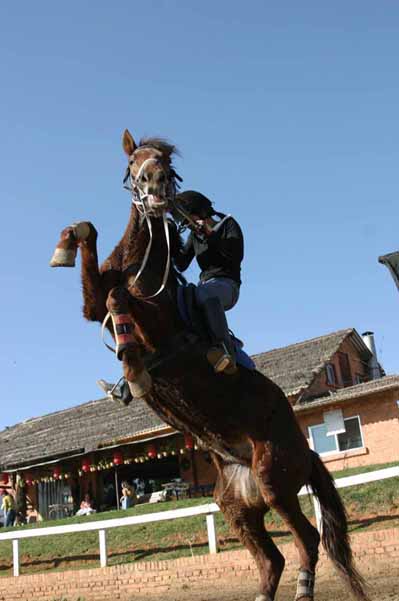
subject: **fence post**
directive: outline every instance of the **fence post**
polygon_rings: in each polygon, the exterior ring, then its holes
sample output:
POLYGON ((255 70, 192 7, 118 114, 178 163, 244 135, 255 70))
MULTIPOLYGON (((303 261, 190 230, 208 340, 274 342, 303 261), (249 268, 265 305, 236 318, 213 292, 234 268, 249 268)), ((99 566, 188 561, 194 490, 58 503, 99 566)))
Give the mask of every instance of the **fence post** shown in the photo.
POLYGON ((316 520, 316 525, 317 529, 321 535, 322 527, 322 517, 320 504, 316 496, 312 494, 312 499, 313 503, 315 516, 316 520))
POLYGON ((100 528, 99 532, 99 536, 100 558, 100 563, 101 567, 106 567, 107 565, 107 551, 106 534, 106 530, 100 528))
POLYGON ((13 560, 13 573, 14 577, 18 577, 20 574, 19 550, 19 543, 18 539, 14 539, 12 540, 13 560))
POLYGON ((209 550, 210 554, 216 554, 218 550, 217 545, 216 529, 215 526, 214 514, 206 514, 206 518, 208 538, 209 550))

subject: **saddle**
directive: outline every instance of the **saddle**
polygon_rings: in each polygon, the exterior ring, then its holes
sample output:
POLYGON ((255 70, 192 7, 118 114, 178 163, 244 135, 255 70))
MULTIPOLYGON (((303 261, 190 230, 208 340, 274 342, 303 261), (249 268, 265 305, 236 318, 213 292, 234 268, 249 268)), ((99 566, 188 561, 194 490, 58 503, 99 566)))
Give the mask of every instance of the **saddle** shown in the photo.
MULTIPOLYGON (((179 313, 188 330, 197 336, 202 340, 207 340, 208 335, 204 319, 197 303, 197 295, 196 297, 197 288, 194 284, 180 285, 177 290, 177 302, 179 313)), ((256 367, 253 361, 250 357, 243 349, 243 342, 240 340, 230 331, 231 338, 234 346, 237 364, 253 371, 256 367)))

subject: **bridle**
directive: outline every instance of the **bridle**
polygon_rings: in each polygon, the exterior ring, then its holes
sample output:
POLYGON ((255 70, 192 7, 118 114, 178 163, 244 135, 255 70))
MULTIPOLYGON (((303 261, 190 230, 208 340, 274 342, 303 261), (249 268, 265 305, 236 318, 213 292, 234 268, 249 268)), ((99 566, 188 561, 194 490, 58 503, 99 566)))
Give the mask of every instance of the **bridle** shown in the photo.
MULTIPOLYGON (((124 188, 128 190, 132 193, 132 202, 138 209, 141 215, 147 214, 149 216, 154 216, 154 209, 150 206, 151 194, 146 193, 142 188, 140 182, 142 174, 147 166, 152 162, 159 164, 160 162, 159 157, 149 157, 143 161, 135 177, 131 172, 130 166, 128 165, 123 181, 124 188)), ((169 172, 170 176, 165 196, 166 200, 173 203, 176 195, 176 191, 179 186, 177 182, 183 182, 182 178, 177 174, 173 167, 169 167, 169 172)), ((157 150, 149 146, 140 146, 137 150, 148 149, 157 150)))
MULTIPOLYGON (((146 221, 149 232, 149 239, 140 268, 136 274, 133 281, 128 288, 134 287, 143 273, 149 258, 153 241, 153 231, 151 219, 156 213, 149 203, 152 195, 145 192, 140 185, 140 178, 146 166, 151 162, 159 162, 159 158, 151 157, 143 161, 135 177, 132 175, 130 167, 128 166, 123 180, 124 188, 130 191, 132 195, 132 205, 136 206, 142 220, 146 221)), ((165 290, 169 276, 171 261, 171 250, 169 226, 165 208, 162 212, 162 217, 167 247, 167 258, 164 273, 161 284, 158 290, 154 293, 141 299, 142 300, 147 300, 155 298, 165 290)), ((171 203, 173 207, 177 207, 175 199, 178 185, 177 180, 182 183, 182 179, 171 166, 169 169, 170 177, 166 196, 166 200, 171 203)), ((111 312, 108 312, 102 324, 101 333, 104 344, 115 353, 115 349, 106 343, 104 338, 106 325, 111 316, 111 312)))

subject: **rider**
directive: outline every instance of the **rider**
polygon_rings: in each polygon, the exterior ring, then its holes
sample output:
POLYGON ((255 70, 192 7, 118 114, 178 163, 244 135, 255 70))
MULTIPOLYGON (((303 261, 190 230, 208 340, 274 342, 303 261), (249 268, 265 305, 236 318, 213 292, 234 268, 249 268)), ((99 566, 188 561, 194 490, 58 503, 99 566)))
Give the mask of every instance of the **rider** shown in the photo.
MULTIPOLYGON (((196 299, 204 317, 211 340, 211 347, 207 353, 208 360, 217 372, 231 375, 236 372, 235 354, 228 328, 225 312, 234 307, 238 300, 241 282, 241 264, 244 253, 243 235, 240 227, 233 217, 215 211, 210 200, 201 193, 194 191, 186 191, 176 195, 176 207, 172 214, 182 229, 188 227, 191 231, 186 241, 174 249, 173 256, 174 264, 179 271, 185 271, 195 257, 201 270, 200 279, 196 291, 196 299)), ((98 380, 98 384, 107 394, 128 404, 131 399, 130 391, 125 381, 116 387, 103 380, 98 380)))
POLYGON ((176 195, 176 210, 173 215, 183 226, 189 227, 191 231, 185 243, 174 254, 174 263, 179 271, 185 271, 195 257, 201 270, 200 277, 196 293, 196 299, 205 319, 212 345, 207 354, 208 361, 213 365, 216 372, 234 373, 236 369, 234 350, 228 328, 225 312, 234 307, 238 300, 241 282, 240 276, 244 250, 244 243, 241 228, 232 216, 214 211, 210 200, 201 193, 189 190, 176 195))

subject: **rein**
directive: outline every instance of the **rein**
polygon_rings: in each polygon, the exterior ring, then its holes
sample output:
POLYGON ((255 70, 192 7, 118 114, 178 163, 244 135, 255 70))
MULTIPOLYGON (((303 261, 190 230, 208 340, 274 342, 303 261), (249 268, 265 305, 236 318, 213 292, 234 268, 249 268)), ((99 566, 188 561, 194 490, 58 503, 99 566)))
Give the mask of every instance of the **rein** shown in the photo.
MULTIPOLYGON (((144 255, 142 262, 132 284, 128 288, 134 287, 143 273, 148 261, 152 247, 153 239, 153 232, 151 220, 151 208, 147 206, 150 195, 142 190, 139 184, 139 180, 144 168, 150 162, 159 160, 154 158, 147 158, 142 164, 135 178, 131 174, 129 169, 129 175, 126 175, 123 181, 126 182, 129 176, 131 187, 129 189, 132 193, 132 204, 136 206, 140 214, 146 221, 150 237, 144 255)), ((162 216, 166 242, 167 244, 167 258, 164 272, 161 284, 158 290, 153 294, 142 298, 141 300, 148 300, 156 297, 163 292, 166 287, 170 271, 171 259, 171 254, 170 235, 168 223, 165 210, 163 211, 162 216)), ((108 349, 115 353, 115 349, 105 341, 105 328, 112 314, 108 312, 103 321, 101 329, 101 337, 103 342, 108 349)), ((171 200, 174 207, 175 205, 176 184, 173 178, 177 176, 173 169, 172 174, 172 178, 169 183, 172 193, 171 200)))

